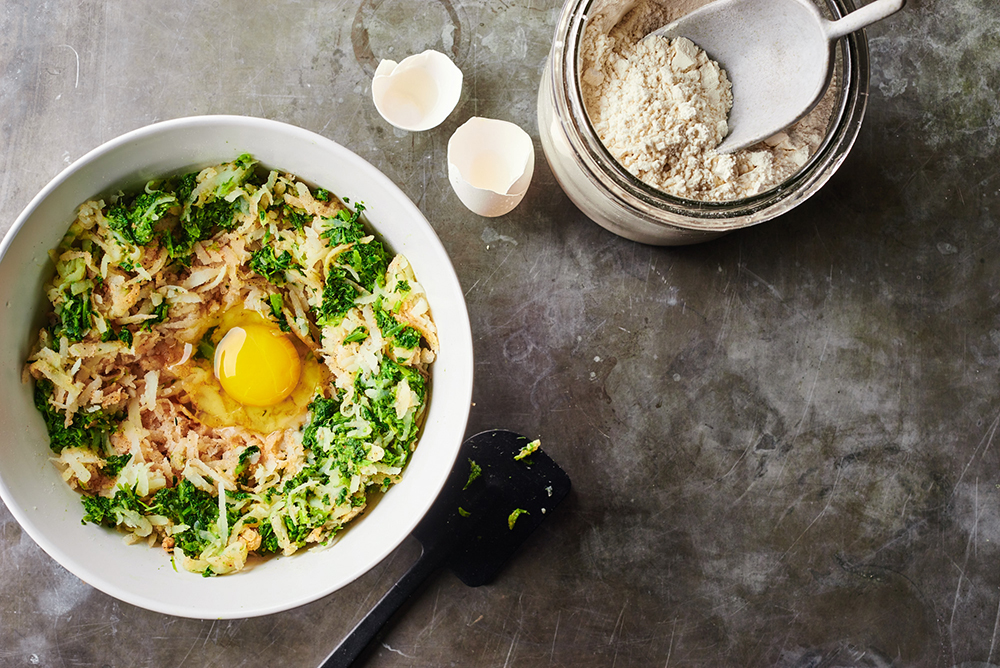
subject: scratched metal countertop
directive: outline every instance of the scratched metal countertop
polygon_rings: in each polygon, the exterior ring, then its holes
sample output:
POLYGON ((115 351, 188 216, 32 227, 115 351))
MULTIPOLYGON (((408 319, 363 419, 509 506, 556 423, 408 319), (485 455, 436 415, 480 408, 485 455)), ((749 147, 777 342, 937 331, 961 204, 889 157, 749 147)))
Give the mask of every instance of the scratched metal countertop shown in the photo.
MULTIPOLYGON (((492 585, 471 590, 446 571, 434 576, 365 661, 368 666, 1000 666, 1000 332, 1000 174, 999 163, 1000 6, 993 0, 910 0, 902 13, 868 30, 873 66, 868 113, 857 145, 837 175, 809 202, 778 220, 703 245, 675 249, 644 246, 614 236, 592 223, 566 199, 547 168, 537 140, 536 91, 559 9, 557 0, 276 0, 271 3, 95 0, 32 2, 0 0, 0 231, 5 231, 34 194, 67 164, 106 140, 151 122, 195 114, 234 113, 280 119, 320 133, 353 149, 396 181, 432 222, 453 260, 466 293, 475 338, 476 388, 468 432, 503 426, 537 438, 573 479, 574 490, 492 585), (445 155, 448 136, 472 114, 511 120, 536 139, 536 172, 525 202, 508 216, 486 220, 466 211, 448 185, 445 155), (379 58, 399 58, 427 47, 451 53, 467 77, 459 106, 444 125, 425 134, 395 131, 377 116, 370 99, 370 79, 379 58)), ((79 581, 43 553, 0 505, 0 666, 315 666, 416 556, 416 543, 405 542, 389 559, 345 589, 300 609, 256 619, 212 622, 172 618, 123 604, 79 581)))

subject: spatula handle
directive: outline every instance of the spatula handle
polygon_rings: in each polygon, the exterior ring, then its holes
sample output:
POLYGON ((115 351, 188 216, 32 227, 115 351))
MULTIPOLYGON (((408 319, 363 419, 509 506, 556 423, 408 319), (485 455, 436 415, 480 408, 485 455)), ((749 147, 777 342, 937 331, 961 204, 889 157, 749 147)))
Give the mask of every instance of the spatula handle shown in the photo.
POLYGON ((348 668, 357 659, 395 613, 421 585, 431 573, 441 566, 447 551, 423 549, 419 558, 363 619, 354 628, 323 662, 319 668, 348 668))
POLYGON ((826 26, 827 35, 829 40, 835 40, 880 20, 900 10, 905 5, 905 0, 876 0, 834 22, 828 22, 826 26))

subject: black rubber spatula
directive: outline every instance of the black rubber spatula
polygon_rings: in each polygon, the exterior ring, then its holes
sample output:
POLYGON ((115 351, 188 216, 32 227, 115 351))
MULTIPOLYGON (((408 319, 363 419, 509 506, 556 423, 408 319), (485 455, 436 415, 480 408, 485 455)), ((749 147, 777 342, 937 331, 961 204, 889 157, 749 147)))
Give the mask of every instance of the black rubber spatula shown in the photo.
POLYGON ((448 567, 468 586, 479 586, 491 582, 506 561, 570 490, 570 479, 541 449, 520 459, 515 459, 529 442, 527 438, 509 431, 498 430, 479 433, 463 443, 457 461, 438 498, 411 534, 422 544, 422 555, 359 623, 323 663, 321 668, 346 668, 358 657, 395 612, 434 570, 442 566, 448 567))

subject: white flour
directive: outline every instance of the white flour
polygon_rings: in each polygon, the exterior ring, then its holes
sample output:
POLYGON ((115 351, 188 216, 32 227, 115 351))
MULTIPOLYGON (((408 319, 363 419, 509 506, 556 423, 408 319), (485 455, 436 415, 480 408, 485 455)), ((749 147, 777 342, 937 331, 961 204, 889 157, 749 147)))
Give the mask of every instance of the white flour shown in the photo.
POLYGON ((796 172, 818 148, 824 136, 835 99, 832 89, 812 112, 789 130, 747 149, 724 155, 714 150, 727 132, 726 119, 732 103, 731 85, 723 71, 689 40, 640 39, 654 29, 672 21, 705 2, 682 0, 662 4, 653 0, 641 0, 622 18, 620 3, 590 18, 583 34, 581 87, 586 108, 599 138, 624 168, 644 182, 671 195, 695 200, 722 201, 745 197, 770 189, 796 172))

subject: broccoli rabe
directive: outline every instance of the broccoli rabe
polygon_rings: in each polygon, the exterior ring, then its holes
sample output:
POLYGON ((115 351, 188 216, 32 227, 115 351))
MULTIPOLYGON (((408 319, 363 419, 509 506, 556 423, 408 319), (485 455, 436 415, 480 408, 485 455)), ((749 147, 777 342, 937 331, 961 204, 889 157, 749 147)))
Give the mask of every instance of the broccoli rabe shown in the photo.
POLYGON ((154 308, 151 314, 153 317, 144 321, 141 328, 147 331, 151 330, 153 326, 166 321, 169 310, 169 306, 167 301, 163 300, 154 308))
POLYGON ((353 330, 343 339, 342 343, 345 344, 357 342, 362 342, 367 339, 369 334, 368 329, 364 326, 359 326, 353 330))
POLYGON ((286 205, 283 210, 285 220, 297 231, 301 231, 311 220, 312 216, 304 211, 295 209, 286 205))
POLYGON ((130 488, 124 485, 119 485, 113 497, 108 497, 97 495, 82 495, 81 501, 86 512, 82 520, 83 525, 89 522, 109 527, 114 527, 124 519, 124 511, 132 511, 142 514, 148 513, 150 508, 137 494, 134 488, 130 488))
POLYGON ((194 192, 199 186, 197 171, 181 176, 174 186, 177 202, 183 204, 179 224, 172 230, 165 231, 160 237, 162 245, 168 250, 170 257, 184 265, 189 265, 191 252, 196 243, 212 237, 220 230, 234 230, 239 223, 240 198, 235 198, 232 202, 226 201, 225 196, 244 184, 253 174, 253 161, 249 155, 242 155, 233 162, 222 166, 212 179, 201 184, 201 188, 210 187, 207 196, 204 192, 195 199, 194 192), (200 200, 201 204, 195 205, 193 200, 200 200))
MULTIPOLYGON (((364 492, 353 494, 349 493, 348 483, 362 466, 368 465, 369 446, 360 438, 351 435, 356 417, 341 414, 342 396, 333 398, 318 397, 309 406, 309 419, 303 429, 302 442, 307 454, 307 464, 293 477, 285 481, 281 489, 287 514, 283 518, 284 527, 291 543, 300 547, 315 529, 324 527, 329 530, 330 514, 336 507, 348 503, 357 508, 365 504, 364 492), (331 483, 335 485, 339 484, 339 492, 320 493, 318 488, 331 483)), ((394 444, 390 437, 383 441, 386 451, 381 461, 389 465, 401 465, 399 452, 408 453, 407 444, 394 444), (391 451, 396 453, 396 460, 389 456, 391 451)), ((270 526, 262 525, 258 530, 262 538, 262 551, 277 551, 276 539, 270 526)), ((385 478, 380 482, 370 484, 386 486, 389 479, 385 478)))
POLYGON ((403 326, 401 330, 394 336, 395 345, 401 348, 408 349, 416 348, 420 344, 421 335, 417 330, 410 326, 403 326))
POLYGON ((234 471, 234 476, 237 482, 241 484, 246 484, 249 472, 250 460, 254 455, 260 453, 260 448, 256 445, 251 445, 246 448, 239 456, 237 465, 234 471))
POLYGON ((316 311, 316 321, 319 326, 338 325, 344 316, 354 305, 358 292, 354 284, 348 280, 346 271, 339 267, 331 267, 327 275, 319 307, 316 311))
POLYGON ((250 268, 271 283, 277 285, 283 285, 286 281, 285 273, 291 269, 298 267, 289 251, 285 251, 277 256, 272 247, 266 246, 252 253, 250 263, 250 268))
POLYGON ((394 346, 406 349, 413 349, 419 345, 421 336, 417 330, 410 326, 399 322, 390 314, 382 308, 382 298, 378 297, 374 305, 374 312, 377 323, 384 339, 393 341, 394 346))
POLYGON ((540 446, 540 439, 536 439, 522 447, 518 454, 514 456, 514 459, 519 461, 523 460, 536 452, 540 446))
POLYGON ((188 204, 191 198, 193 191, 197 184, 197 180, 198 172, 190 172, 176 179, 176 185, 174 185, 174 191, 175 195, 182 204, 188 204))
POLYGON ((356 273, 358 277, 358 283, 371 293, 376 284, 382 285, 385 281, 385 275, 390 259, 382 243, 374 238, 366 243, 355 242, 352 247, 340 254, 337 258, 337 264, 351 267, 356 273))
POLYGON ((110 229, 114 231, 119 241, 124 243, 135 244, 135 238, 131 228, 131 223, 128 216, 128 210, 123 204, 116 204, 109 207, 104 215, 110 229))
POLYGON ((397 387, 404 379, 415 397, 418 404, 423 404, 426 392, 426 382, 423 376, 415 369, 400 364, 388 358, 383 358, 380 363, 378 373, 370 376, 363 373, 359 374, 356 381, 364 390, 365 396, 371 396, 371 419, 377 429, 385 435, 386 445, 383 461, 391 465, 397 465, 406 459, 407 455, 406 447, 416 436, 419 426, 409 411, 400 418, 397 414, 397 387))
POLYGON ((35 385, 34 402, 36 407, 42 415, 50 438, 50 447, 54 453, 59 454, 66 448, 83 447, 100 454, 105 453, 110 435, 116 431, 121 418, 101 410, 93 411, 79 411, 75 413, 69 426, 65 426, 65 415, 51 404, 51 398, 53 391, 53 384, 46 380, 38 380, 35 385))
POLYGON ((510 530, 513 530, 516 520, 522 515, 529 515, 530 513, 526 510, 519 508, 515 508, 508 518, 508 526, 510 530))
POLYGON ((128 204, 121 202, 111 206, 105 214, 109 226, 118 235, 119 239, 130 244, 144 246, 155 238, 154 226, 174 207, 180 205, 176 196, 168 192, 153 191, 142 193, 128 204))
POLYGON ((112 455, 105 458, 106 461, 105 465, 101 468, 101 472, 108 477, 116 477, 124 467, 132 458, 132 454, 127 453, 122 455, 112 455))
POLYGON ((385 276, 391 257, 381 242, 376 239, 370 239, 365 243, 359 243, 367 234, 360 218, 365 206, 356 202, 354 212, 347 209, 340 210, 336 217, 327 219, 328 227, 320 235, 332 246, 352 245, 337 256, 336 265, 328 273, 318 320, 321 326, 339 323, 342 316, 352 307, 357 294, 357 286, 372 293, 377 285, 384 285, 385 276))
POLYGON ((130 348, 132 348, 134 339, 132 332, 128 328, 122 327, 118 334, 118 340, 126 344, 130 348))
MULTIPOLYGON (((186 525, 186 530, 174 532, 175 545, 181 549, 185 555, 194 556, 201 554, 210 543, 213 535, 218 533, 219 501, 216 496, 197 488, 185 478, 172 488, 164 488, 156 492, 149 510, 150 514, 159 514, 167 517, 177 525, 186 525)), ((239 512, 231 506, 227 506, 227 517, 231 528, 239 518, 239 512)))
POLYGON ((113 510, 113 506, 114 502, 112 498, 95 495, 83 495, 81 500, 85 513, 81 521, 82 524, 91 523, 112 527, 116 526, 117 522, 113 510))
POLYGON ((470 472, 467 481, 463 487, 463 490, 467 489, 477 478, 479 478, 482 472, 481 468, 472 458, 468 459, 470 467, 470 472))
POLYGON ((231 203, 224 200, 213 200, 201 206, 191 206, 188 215, 182 218, 179 225, 172 231, 166 232, 161 236, 161 243, 166 247, 172 258, 186 261, 196 243, 212 237, 219 229, 228 230, 233 229, 237 222, 235 216, 238 206, 236 202, 231 203))
POLYGON ((105 342, 118 340, 126 344, 127 347, 131 348, 133 344, 133 333, 124 326, 117 334, 110 326, 101 334, 101 341, 105 342))
POLYGON ((365 236, 364 226, 360 218, 362 211, 366 208, 360 203, 356 203, 354 212, 344 209, 340 210, 335 218, 323 219, 329 224, 328 228, 321 233, 321 238, 327 239, 330 246, 336 246, 353 242, 365 236))
POLYGON ((130 218, 132 225, 132 232, 136 242, 141 245, 148 244, 154 237, 154 225, 165 216, 170 209, 178 205, 176 197, 168 193, 162 192, 153 192, 140 194, 134 201, 130 210, 130 218))
POLYGON ((85 290, 75 295, 71 289, 67 289, 64 294, 64 301, 58 310, 59 321, 53 332, 56 338, 64 336, 71 341, 81 341, 91 329, 92 308, 91 303, 91 290, 85 290))
POLYGON ((215 233, 216 229, 231 230, 235 228, 237 223, 235 215, 239 210, 238 201, 228 202, 223 199, 218 199, 197 207, 192 207, 190 219, 184 223, 185 228, 191 230, 191 236, 197 236, 199 240, 210 237, 215 233))
POLYGON ((335 398, 316 397, 308 406, 310 416, 308 422, 303 429, 303 437, 302 442, 304 447, 311 450, 316 450, 319 446, 316 436, 318 430, 323 427, 334 429, 337 425, 347 421, 345 417, 341 415, 340 410, 341 401, 339 396, 335 398))
POLYGON ((211 327, 205 333, 197 345, 194 355, 196 359, 203 359, 211 362, 214 361, 215 351, 215 346, 212 341, 213 335, 217 327, 211 327))
POLYGON ((264 522, 257 527, 257 531, 261 537, 261 544, 257 551, 260 554, 274 554, 280 552, 281 548, 272 526, 268 522, 264 522))
POLYGON ((274 293, 269 295, 268 300, 270 308, 271 314, 275 321, 283 332, 291 332, 291 328, 283 311, 283 298, 280 294, 274 293))

